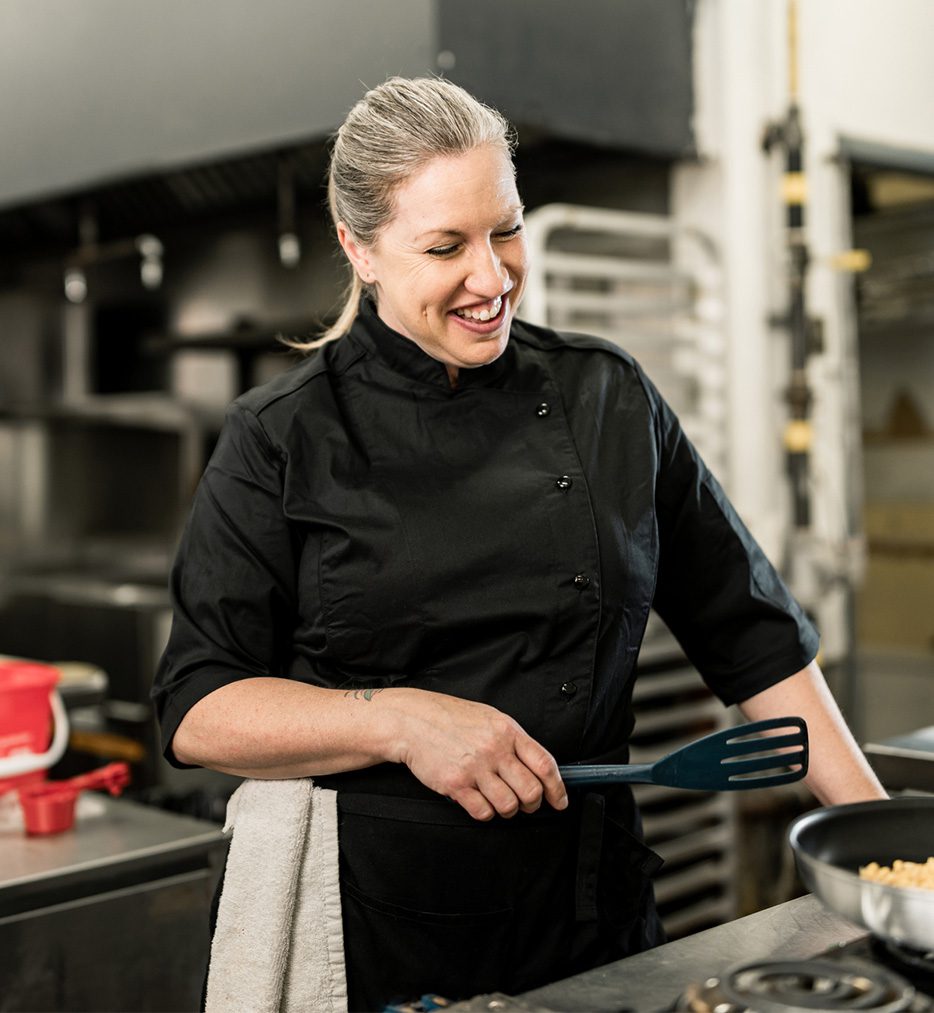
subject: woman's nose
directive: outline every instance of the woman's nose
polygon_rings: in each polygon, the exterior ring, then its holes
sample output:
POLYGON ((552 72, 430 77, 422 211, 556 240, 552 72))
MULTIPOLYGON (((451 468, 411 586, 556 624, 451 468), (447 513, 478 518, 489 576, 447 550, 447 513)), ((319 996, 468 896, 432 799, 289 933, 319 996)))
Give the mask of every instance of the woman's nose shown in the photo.
POLYGON ((475 294, 486 297, 493 298, 503 292, 507 285, 509 276, 505 266, 495 250, 487 245, 474 253, 470 266, 470 272, 465 284, 468 289, 475 294))

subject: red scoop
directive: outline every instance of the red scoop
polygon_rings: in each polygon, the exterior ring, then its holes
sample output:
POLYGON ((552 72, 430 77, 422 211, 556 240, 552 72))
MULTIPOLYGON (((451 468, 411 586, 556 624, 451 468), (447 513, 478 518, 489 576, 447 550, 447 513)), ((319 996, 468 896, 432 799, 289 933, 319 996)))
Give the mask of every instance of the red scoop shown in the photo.
POLYGON ((74 825, 76 799, 82 790, 104 788, 112 795, 119 795, 130 780, 129 768, 126 763, 117 762, 80 776, 65 780, 39 783, 22 787, 18 791, 27 833, 32 835, 53 834, 69 829, 74 825))

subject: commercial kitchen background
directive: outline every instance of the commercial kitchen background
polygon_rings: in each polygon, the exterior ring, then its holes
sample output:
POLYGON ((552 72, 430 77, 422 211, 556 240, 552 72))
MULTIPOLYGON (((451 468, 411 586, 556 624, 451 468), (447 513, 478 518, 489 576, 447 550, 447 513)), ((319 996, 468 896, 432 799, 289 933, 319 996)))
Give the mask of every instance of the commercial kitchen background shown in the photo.
MULTIPOLYGON (((343 276, 323 208, 327 137, 362 91, 392 74, 442 73, 503 110, 519 126, 519 173, 538 267, 524 309, 528 318, 606 334, 637 355, 673 401, 744 518, 820 625, 829 681, 862 743, 934 724, 934 69, 934 6, 927 0, 798 0, 796 41, 788 33, 789 0, 265 0, 163 0, 158 5, 112 0, 3 0, 0 14, 0 654, 70 662, 72 745, 53 777, 88 769, 114 758, 132 762, 136 801, 217 821, 234 782, 217 774, 173 772, 159 757, 147 693, 170 617, 164 582, 180 526, 230 399, 295 362, 276 335, 310 335, 335 309, 343 276), (813 443, 806 456, 808 522, 796 518, 787 455, 793 377, 788 206, 805 194, 807 342, 797 389, 809 388, 813 443), (785 183, 789 108, 795 84, 804 144, 803 177, 785 183)), ((647 831, 669 864, 658 889, 670 931, 678 935, 784 899, 799 889, 781 842, 783 825, 808 802, 800 791, 690 800, 678 792, 643 792, 647 831), (738 874, 764 866, 780 870, 774 877, 738 874)), ((662 629, 654 625, 641 662, 636 754, 646 758, 728 721, 662 629)))

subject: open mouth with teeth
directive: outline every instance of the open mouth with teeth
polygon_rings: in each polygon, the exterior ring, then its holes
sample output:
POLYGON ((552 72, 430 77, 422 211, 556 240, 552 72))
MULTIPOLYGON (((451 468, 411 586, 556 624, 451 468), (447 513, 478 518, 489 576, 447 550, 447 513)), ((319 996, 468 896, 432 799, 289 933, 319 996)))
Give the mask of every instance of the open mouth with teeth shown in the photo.
POLYGON ((449 313, 460 323, 467 325, 472 331, 484 331, 496 328, 501 321, 507 299, 502 296, 498 296, 489 302, 453 310, 449 313))

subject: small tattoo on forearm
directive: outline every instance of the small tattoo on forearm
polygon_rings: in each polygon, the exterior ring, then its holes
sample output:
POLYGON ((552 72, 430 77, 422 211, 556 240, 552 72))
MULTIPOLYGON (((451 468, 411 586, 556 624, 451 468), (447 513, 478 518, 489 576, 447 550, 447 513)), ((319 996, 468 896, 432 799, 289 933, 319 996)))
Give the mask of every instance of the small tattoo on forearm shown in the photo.
POLYGON ((344 692, 345 697, 351 697, 354 699, 359 699, 361 698, 367 701, 371 701, 375 694, 379 693, 383 690, 379 688, 368 688, 366 689, 362 689, 348 690, 344 692))

